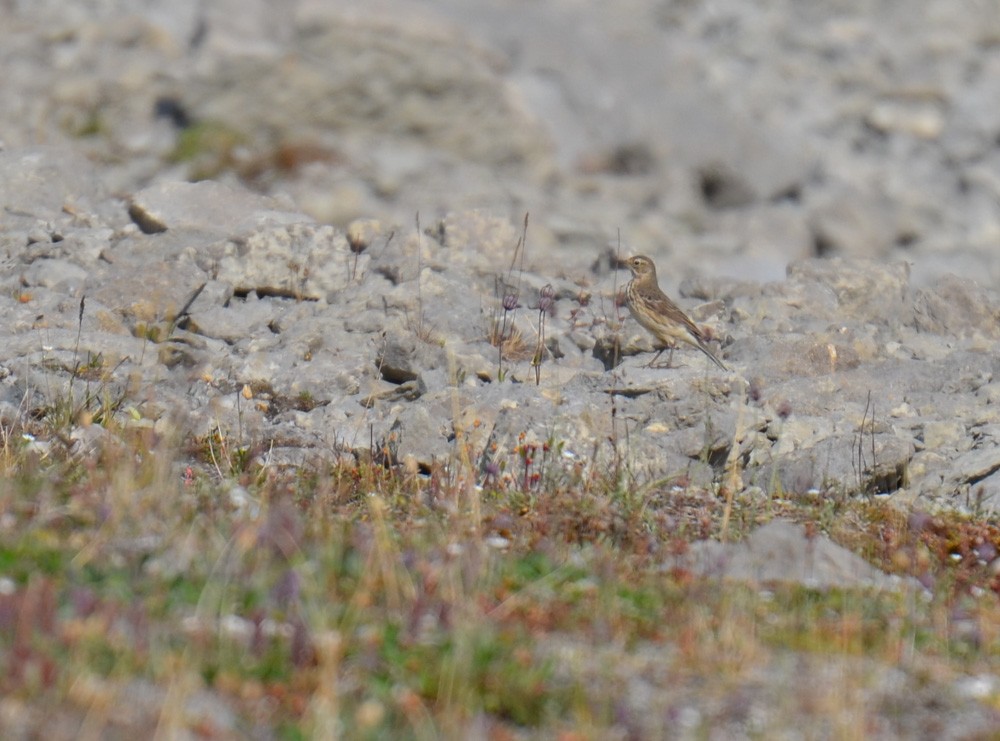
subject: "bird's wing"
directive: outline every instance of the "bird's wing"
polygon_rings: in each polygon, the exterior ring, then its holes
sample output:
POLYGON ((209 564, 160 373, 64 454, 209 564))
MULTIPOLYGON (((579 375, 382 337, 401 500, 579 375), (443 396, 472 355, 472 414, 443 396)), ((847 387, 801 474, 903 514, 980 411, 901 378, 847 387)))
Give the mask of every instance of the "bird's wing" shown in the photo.
POLYGON ((648 297, 651 309, 672 321, 684 326, 690 334, 700 342, 705 342, 706 338, 700 328, 672 301, 661 291, 657 295, 648 297))

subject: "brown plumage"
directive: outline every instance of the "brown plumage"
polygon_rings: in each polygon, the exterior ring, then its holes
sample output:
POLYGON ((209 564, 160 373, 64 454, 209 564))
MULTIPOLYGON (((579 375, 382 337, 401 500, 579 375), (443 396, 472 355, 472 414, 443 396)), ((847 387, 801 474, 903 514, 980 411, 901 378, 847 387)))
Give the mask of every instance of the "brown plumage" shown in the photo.
POLYGON ((655 337, 661 347, 649 365, 653 365, 665 349, 671 349, 671 356, 668 360, 668 367, 677 341, 685 342, 699 349, 723 370, 729 370, 707 346, 707 339, 702 331, 659 287, 654 262, 646 256, 639 255, 628 258, 624 263, 634 276, 625 289, 625 297, 631 314, 639 324, 655 337))

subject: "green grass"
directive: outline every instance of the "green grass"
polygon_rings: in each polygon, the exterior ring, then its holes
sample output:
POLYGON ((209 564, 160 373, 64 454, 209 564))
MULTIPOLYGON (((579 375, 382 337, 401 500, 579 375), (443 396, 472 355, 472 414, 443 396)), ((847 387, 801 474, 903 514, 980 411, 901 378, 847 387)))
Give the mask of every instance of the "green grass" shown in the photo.
MULTIPOLYGON (((461 738, 474 726, 527 737, 601 738, 635 724, 622 674, 632 672, 666 692, 701 686, 723 695, 789 653, 832 660, 868 660, 891 666, 913 664, 942 678, 989 670, 1000 658, 1000 579, 969 555, 986 540, 1000 546, 996 522, 941 515, 917 530, 903 514, 866 499, 839 498, 836 502, 774 501, 757 505, 752 517, 735 512, 727 538, 738 539, 759 522, 780 515, 816 525, 884 570, 923 577, 934 585, 928 597, 892 593, 723 584, 662 565, 668 554, 681 552, 697 537, 719 537, 724 501, 710 492, 632 485, 576 465, 562 470, 559 458, 521 442, 486 485, 459 463, 426 476, 364 463, 299 471, 262 470, 251 457, 221 465, 220 458, 245 446, 218 436, 183 450, 131 426, 129 416, 92 458, 74 456, 43 423, 6 432, 0 458, 0 695, 37 711, 42 735, 49 708, 97 732, 136 734, 180 726, 211 736, 183 706, 194 692, 208 692, 233 711, 238 728, 211 732, 223 738, 263 724, 279 739, 323 737, 331 728, 350 738, 461 738), (124 686, 145 680, 165 690, 156 712, 121 721, 107 710, 124 686), (22 433, 52 442, 44 460, 32 453, 22 433), (247 489, 249 504, 234 504, 228 493, 235 484, 247 489)), ((866 680, 861 672, 844 679, 842 699, 808 709, 811 720, 841 728, 866 680)))

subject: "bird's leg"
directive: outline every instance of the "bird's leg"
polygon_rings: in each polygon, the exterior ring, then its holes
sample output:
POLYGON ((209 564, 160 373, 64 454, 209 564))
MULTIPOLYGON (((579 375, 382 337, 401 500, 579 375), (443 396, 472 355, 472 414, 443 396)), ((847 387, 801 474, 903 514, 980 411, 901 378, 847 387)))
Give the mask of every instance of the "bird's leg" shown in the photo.
POLYGON ((656 354, 646 367, 668 368, 672 368, 672 358, 675 345, 665 345, 659 348, 656 354), (670 351, 665 365, 655 365, 657 360, 666 350, 670 351))

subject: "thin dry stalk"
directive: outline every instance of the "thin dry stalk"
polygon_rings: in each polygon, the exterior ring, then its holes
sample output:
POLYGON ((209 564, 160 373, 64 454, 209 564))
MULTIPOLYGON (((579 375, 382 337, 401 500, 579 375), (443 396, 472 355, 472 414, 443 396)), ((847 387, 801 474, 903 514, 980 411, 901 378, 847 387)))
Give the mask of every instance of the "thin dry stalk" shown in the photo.
POLYGON ((506 341, 509 317, 512 334, 514 332, 513 323, 513 313, 519 305, 521 279, 523 275, 523 264, 529 216, 527 212, 524 217, 522 234, 516 244, 505 281, 497 277, 497 286, 496 290, 501 300, 502 315, 499 341, 494 343, 498 348, 498 380, 502 381, 504 377, 503 364, 504 354, 504 345, 506 341), (517 284, 513 283, 513 272, 516 264, 518 268, 517 284))
POLYGON ((744 421, 744 417, 747 406, 747 383, 740 378, 740 403, 731 447, 726 460, 724 485, 725 503, 721 525, 721 538, 723 542, 727 542, 729 525, 735 492, 742 489, 742 474, 740 462, 740 447, 746 433, 744 421))
POLYGON ((375 534, 375 548, 372 555, 375 560, 374 567, 381 576, 388 606, 393 613, 400 614, 405 604, 412 602, 416 594, 416 589, 405 569, 401 567, 401 560, 398 548, 394 542, 386 518, 387 507, 382 497, 373 493, 368 497, 369 511, 375 534))
MULTIPOLYGON (((452 427, 455 437, 454 444, 459 466, 459 478, 462 483, 467 504, 473 532, 478 535, 481 527, 482 519, 481 500, 480 493, 475 485, 476 477, 476 471, 473 465, 469 442, 466 437, 466 431, 461 421, 461 410, 462 404, 458 394, 458 385, 456 381, 452 388, 452 427)), ((448 353, 450 374, 453 379, 457 379, 457 372, 454 351, 450 347, 448 353)))
POLYGON ((538 328, 535 351, 532 360, 532 365, 535 371, 536 385, 540 385, 540 368, 544 356, 545 346, 545 328, 546 318, 550 311, 552 311, 554 299, 554 290, 551 284, 547 284, 540 291, 538 309, 539 313, 538 322, 538 328))

